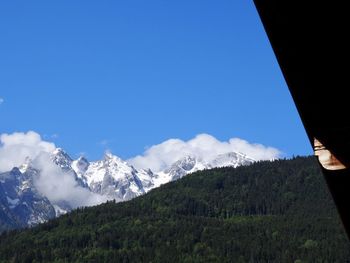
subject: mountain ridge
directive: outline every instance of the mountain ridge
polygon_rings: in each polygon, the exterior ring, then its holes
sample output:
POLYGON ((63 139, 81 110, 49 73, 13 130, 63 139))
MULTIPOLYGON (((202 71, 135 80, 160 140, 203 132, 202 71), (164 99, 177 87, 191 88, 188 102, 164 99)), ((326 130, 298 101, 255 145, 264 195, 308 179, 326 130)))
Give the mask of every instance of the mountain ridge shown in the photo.
MULTIPOLYGON (((58 198, 57 194, 51 199, 51 192, 46 189, 49 183, 50 188, 65 191, 60 185, 61 181, 51 182, 53 173, 62 173, 62 182, 70 181, 72 191, 78 190, 86 195, 90 193, 93 199, 88 205, 99 203, 107 200, 126 201, 144 194, 153 189, 171 181, 177 180, 190 173, 200 170, 209 169, 215 166, 232 166, 247 165, 253 162, 253 160, 239 153, 228 153, 224 155, 219 155, 210 162, 205 162, 192 156, 185 156, 160 172, 155 173, 149 169, 137 169, 126 161, 110 153, 106 153, 102 160, 89 162, 86 158, 80 157, 75 161, 61 148, 57 148, 47 157, 54 166, 47 169, 45 161, 41 160, 33 160, 28 157, 19 168, 15 168, 14 172, 0 173, 0 184, 8 186, 0 194, 3 201, 1 206, 3 211, 8 211, 0 217, 0 226, 3 220, 4 229, 16 227, 32 226, 54 217, 59 216, 75 208, 66 197, 58 198), (26 209, 27 213, 23 214, 23 204, 15 200, 21 200, 25 188, 33 198, 30 209, 26 209), (15 173, 19 180, 10 180, 7 173, 15 173), (45 183, 41 183, 44 176, 51 176, 45 183), (10 218, 15 218, 9 223, 10 218), (42 203, 40 206, 34 204, 42 203)), ((25 201, 24 205, 29 204, 25 201)))
POLYGON ((45 261, 122 262, 275 262, 347 262, 350 257, 350 246, 316 160, 312 157, 297 157, 290 160, 277 160, 273 162, 260 161, 248 166, 217 168, 197 172, 155 189, 146 194, 126 202, 117 203, 111 202, 88 208, 80 208, 60 217, 30 229, 3 234, 0 238, 0 256, 3 260, 23 262, 33 260, 45 261))

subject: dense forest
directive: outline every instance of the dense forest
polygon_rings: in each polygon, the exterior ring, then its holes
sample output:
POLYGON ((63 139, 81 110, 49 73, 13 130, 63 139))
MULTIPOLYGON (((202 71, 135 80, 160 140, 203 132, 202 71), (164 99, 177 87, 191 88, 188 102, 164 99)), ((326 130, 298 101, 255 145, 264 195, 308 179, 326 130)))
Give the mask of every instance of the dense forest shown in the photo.
POLYGON ((99 206, 78 209, 68 214, 33 228, 3 233, 0 238, 0 262, 166 262, 337 262, 350 262, 350 246, 316 161, 311 157, 297 157, 290 160, 279 160, 272 162, 258 162, 248 166, 233 168, 220 168, 198 172, 153 190, 145 195, 124 203, 109 202, 99 206))

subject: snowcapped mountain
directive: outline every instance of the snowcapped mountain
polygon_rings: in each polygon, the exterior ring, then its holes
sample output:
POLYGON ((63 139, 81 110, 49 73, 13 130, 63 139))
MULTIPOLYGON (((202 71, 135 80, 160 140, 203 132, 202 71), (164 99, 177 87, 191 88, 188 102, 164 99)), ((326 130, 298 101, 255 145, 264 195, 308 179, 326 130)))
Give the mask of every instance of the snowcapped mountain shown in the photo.
POLYGON ((8 221, 11 227, 18 227, 31 226, 48 220, 56 216, 55 210, 54 208, 47 198, 38 192, 34 184, 34 180, 37 175, 37 171, 29 167, 23 174, 18 168, 14 168, 9 172, 0 174, 0 209, 12 220, 8 221))
POLYGON ((248 165, 254 162, 255 162, 255 160, 246 156, 247 155, 237 152, 228 152, 230 153, 221 154, 217 156, 214 159, 207 163, 207 169, 221 167, 225 167, 229 166, 231 167, 235 167, 243 165, 248 165))
POLYGON ((205 164, 202 162, 198 161, 195 157, 191 156, 185 156, 185 157, 177 161, 170 166, 164 170, 158 173, 158 177, 155 180, 157 186, 172 181, 177 180, 188 174, 199 170, 203 170, 207 168, 205 164))
MULTIPOLYGON (((50 161, 58 166, 63 173, 73 178, 80 189, 102 196, 106 200, 126 201, 146 193, 152 189, 166 183, 179 179, 188 174, 199 170, 208 169, 217 167, 247 165, 255 161, 241 153, 232 152, 221 154, 210 160, 205 161, 199 158, 192 156, 186 156, 175 162, 164 170, 154 174, 150 169, 137 169, 125 161, 110 153, 106 153, 102 160, 90 162, 83 156, 74 161, 62 148, 58 148, 50 154, 50 161)), ((35 166, 30 158, 27 158, 25 162, 18 168, 14 168, 8 172, 0 174, 0 232, 2 224, 12 227, 16 227, 31 226, 67 212, 73 208, 68 203, 71 200, 49 201, 49 197, 44 195, 37 186, 34 180, 40 180, 41 170, 35 166)), ((66 180, 66 177, 62 176, 62 180, 66 180)))
POLYGON ((256 161, 241 153, 229 152, 230 153, 221 154, 217 156, 209 161, 205 161, 201 159, 197 158, 193 156, 187 156, 177 161, 163 171, 159 172, 157 177, 154 180, 156 186, 175 180, 179 179, 188 174, 201 170, 214 168, 219 167, 228 167, 226 166, 236 167, 242 165, 248 165, 256 161))
MULTIPOLYGON (((121 201, 128 200, 145 193, 144 187, 140 177, 142 177, 145 185, 151 182, 151 174, 147 174, 138 171, 132 166, 118 157, 106 152, 103 160, 92 162, 88 165, 83 165, 84 169, 79 169, 74 172, 79 173, 82 179, 88 186, 92 192, 105 196, 109 199, 114 199, 117 201, 121 201)), ((77 162, 77 165, 74 165, 73 168, 83 167, 77 162)))
POLYGON ((52 161, 57 165, 64 171, 71 171, 72 169, 71 165, 73 161, 69 155, 62 149, 60 148, 56 148, 52 153, 50 156, 52 161))
POLYGON ((84 176, 83 176, 89 167, 90 164, 87 159, 83 157, 79 157, 76 161, 75 159, 71 164, 71 168, 76 172, 78 178, 79 178, 84 181, 85 180, 84 176))

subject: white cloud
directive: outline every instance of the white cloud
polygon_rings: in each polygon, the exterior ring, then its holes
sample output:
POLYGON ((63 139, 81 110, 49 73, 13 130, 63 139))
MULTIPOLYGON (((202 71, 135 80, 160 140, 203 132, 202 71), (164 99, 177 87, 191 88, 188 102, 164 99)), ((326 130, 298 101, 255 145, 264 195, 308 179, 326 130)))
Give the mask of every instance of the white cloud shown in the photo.
POLYGON ((1 96, 0 99, 0 106, 4 101, 4 100, 1 96))
POLYGON ((200 134, 188 141, 184 141, 179 139, 170 139, 147 149, 144 153, 128 160, 133 165, 138 168, 143 168, 147 167, 156 172, 161 170, 187 155, 191 155, 196 157, 205 161, 209 161, 219 154, 222 154, 230 152, 241 152, 256 160, 269 160, 277 158, 282 154, 278 149, 258 144, 253 144, 238 138, 232 138, 227 141, 220 141, 208 134, 200 134))
MULTIPOLYGON (((0 172, 10 171, 13 167, 19 166, 25 162, 26 157, 30 157, 33 161, 33 165, 41 171, 35 181, 37 189, 53 203, 66 202, 73 208, 80 206, 86 206, 98 204, 107 200, 96 194, 92 193, 78 184, 74 177, 74 173, 64 172, 50 160, 49 153, 53 152, 56 147, 54 143, 43 140, 39 134, 33 131, 25 132, 19 132, 8 134, 0 134, 0 172)), ((178 139, 170 139, 159 144, 147 148, 143 154, 127 160, 137 168, 151 168, 155 173, 161 170, 187 155, 192 155, 205 161, 209 161, 219 154, 231 152, 241 152, 256 160, 268 160, 277 158, 281 155, 280 150, 259 144, 253 144, 238 138, 233 138, 227 141, 220 141, 208 134, 201 134, 190 140, 186 141, 178 139)))
POLYGON ((48 198, 53 204, 63 202, 68 204, 73 208, 80 206, 88 206, 98 204, 106 201, 106 198, 93 193, 79 185, 75 179, 74 174, 70 172, 65 172, 50 160, 50 154, 56 149, 55 144, 43 140, 39 134, 33 131, 26 132, 28 133, 19 132, 8 134, 0 134, 0 172, 10 171, 13 167, 17 167, 25 162, 26 157, 30 157, 32 160, 32 166, 41 171, 40 172, 34 182, 39 192, 48 198))
POLYGON ((55 144, 42 140, 41 136, 37 133, 33 131, 29 131, 26 133, 21 132, 17 132, 10 134, 0 134, 0 172, 9 171, 14 167, 18 167, 20 165, 24 163, 26 157, 30 157, 32 159, 36 158, 41 152, 52 152, 55 148, 55 144))
POLYGON ((34 167, 37 167, 40 171, 39 177, 36 177, 35 184, 40 193, 47 197, 51 203, 55 204, 64 202, 73 208, 84 206, 89 206, 99 204, 108 200, 105 197, 91 192, 87 189, 80 186, 75 179, 73 172, 64 172, 56 165, 51 161, 48 153, 41 153, 33 162, 34 167))

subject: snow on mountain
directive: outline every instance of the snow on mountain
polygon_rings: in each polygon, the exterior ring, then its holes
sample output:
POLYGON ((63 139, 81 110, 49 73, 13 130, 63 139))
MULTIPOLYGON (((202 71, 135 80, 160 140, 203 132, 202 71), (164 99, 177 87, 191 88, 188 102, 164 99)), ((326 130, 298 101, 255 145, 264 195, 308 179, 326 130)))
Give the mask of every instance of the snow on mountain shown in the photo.
POLYGON ((186 156, 172 164, 171 166, 162 171, 158 173, 158 176, 154 180, 156 186, 175 180, 179 179, 188 174, 201 170, 214 168, 219 167, 228 167, 226 166, 236 167, 242 165, 248 165, 256 161, 252 159, 243 154, 234 152, 228 152, 230 153, 221 154, 217 156, 213 159, 209 161, 205 161, 201 159, 197 158, 193 156, 186 156))
MULTIPOLYGON (((146 192, 145 190, 153 186, 151 178, 153 174, 152 172, 143 171, 139 171, 129 164, 118 157, 110 153, 106 153, 103 160, 92 162, 88 165, 85 172, 81 173, 81 170, 76 170, 76 173, 80 173, 82 178, 87 184, 91 191, 105 196, 109 199, 114 199, 117 201, 122 201, 129 200, 146 192)), ((74 170, 78 165, 73 165, 74 170)))
POLYGON ((71 165, 73 161, 69 155, 62 149, 61 148, 57 148, 52 152, 51 156, 50 156, 52 161, 56 164, 64 171, 71 171, 72 169, 71 165))
POLYGON ((57 148, 51 155, 51 160, 56 164, 64 171, 72 171, 82 186, 89 188, 90 191, 105 196, 109 199, 114 199, 117 201, 123 201, 128 200, 145 193, 154 188, 171 181, 179 179, 188 174, 196 171, 218 167, 246 165, 255 161, 241 153, 231 152, 219 155, 209 161, 205 161, 192 156, 186 156, 177 161, 162 171, 155 174, 149 169, 136 169, 130 164, 116 156, 110 153, 106 153, 103 159, 98 161, 90 162, 83 157, 81 157, 76 160, 72 160, 68 154, 64 152, 61 148, 57 148))
MULTIPOLYGON (((73 160, 62 148, 58 148, 50 154, 50 160, 60 168, 64 173, 68 173, 73 177, 79 187, 83 187, 87 191, 100 195, 110 200, 125 201, 141 195, 163 184, 179 179, 188 174, 199 170, 229 166, 236 167, 240 165, 246 165, 251 164, 254 160, 241 153, 231 152, 219 155, 209 161, 200 159, 193 156, 186 156, 180 159, 162 171, 154 173, 149 169, 136 169, 127 162, 110 153, 106 153, 102 160, 90 162, 83 157, 73 160)), ((0 222, 9 222, 8 225, 20 227, 34 225, 65 213, 72 209, 69 204, 69 200, 62 200, 58 202, 52 202, 37 189, 34 181, 40 177, 41 170, 37 168, 31 159, 27 158, 25 163, 9 172, 0 174, 0 222)))
POLYGON ((71 164, 71 168, 74 170, 78 177, 79 178, 83 180, 85 183, 85 179, 84 175, 86 172, 90 164, 87 159, 83 157, 79 157, 78 159, 73 161, 71 164))
POLYGON ((156 187, 155 182, 155 178, 157 175, 153 173, 150 169, 141 169, 140 171, 139 169, 137 175, 141 182, 143 188, 145 192, 147 192, 152 189, 156 187))
POLYGON ((207 168, 194 157, 192 156, 187 156, 177 161, 169 167, 162 172, 162 174, 167 175, 170 180, 171 181, 179 179, 189 173, 196 171, 200 169, 204 169, 207 168))
POLYGON ((235 152, 228 152, 230 153, 221 154, 206 164, 207 168, 226 167, 228 166, 235 167, 243 165, 248 165, 254 162, 255 162, 255 160, 246 156, 246 155, 241 153, 235 152))
POLYGON ((2 195, 0 207, 2 206, 2 210, 7 211, 7 216, 14 219, 10 224, 14 227, 32 226, 45 221, 56 216, 55 210, 47 198, 38 192, 33 182, 35 177, 37 176, 37 171, 29 167, 23 174, 18 168, 13 168, 11 171, 0 174, 0 189, 1 187, 0 195, 2 195))
MULTIPOLYGON (((73 159, 61 148, 57 148, 50 154, 50 158, 52 161, 54 163, 61 168, 63 172, 69 173, 73 173, 74 177, 78 184, 82 187, 86 187, 86 182, 82 175, 84 171, 84 169, 86 170, 89 164, 87 160, 85 158, 81 157, 77 160, 73 161, 73 159)), ((66 211, 67 207, 63 209, 66 211)))
POLYGON ((32 162, 31 158, 27 157, 26 156, 25 161, 22 165, 18 167, 21 173, 25 173, 30 167, 32 162))

